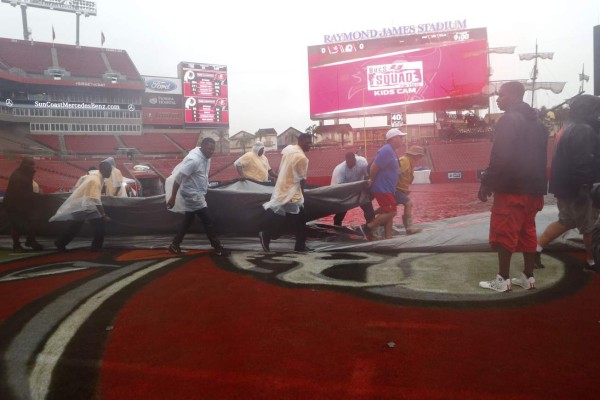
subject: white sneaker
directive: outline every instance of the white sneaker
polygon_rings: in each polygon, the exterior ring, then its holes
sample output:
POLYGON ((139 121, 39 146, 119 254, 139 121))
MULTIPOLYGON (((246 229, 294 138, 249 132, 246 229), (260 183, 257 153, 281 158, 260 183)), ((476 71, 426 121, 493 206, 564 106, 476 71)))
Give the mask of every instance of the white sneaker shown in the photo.
POLYGON ((480 287, 497 291, 498 292, 507 292, 512 290, 511 282, 509 279, 505 279, 501 276, 497 274, 496 279, 489 281, 481 281, 479 284, 480 287))
POLYGON ((525 274, 523 273, 522 272, 519 278, 512 278, 511 281, 512 284, 517 285, 523 288, 528 290, 532 289, 536 289, 536 285, 534 276, 527 278, 525 274))

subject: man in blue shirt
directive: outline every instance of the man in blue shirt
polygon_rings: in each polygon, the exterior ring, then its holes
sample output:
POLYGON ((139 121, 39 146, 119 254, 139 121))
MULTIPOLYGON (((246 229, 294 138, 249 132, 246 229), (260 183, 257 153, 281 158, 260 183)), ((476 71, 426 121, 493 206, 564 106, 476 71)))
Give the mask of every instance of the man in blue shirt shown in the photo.
POLYGON ((386 144, 379 149, 370 169, 370 178, 369 182, 370 190, 380 206, 380 212, 374 220, 364 225, 360 226, 360 231, 367 240, 372 240, 372 230, 381 225, 384 226, 384 236, 386 240, 392 237, 393 229, 393 218, 395 217, 397 210, 396 200, 394 195, 398 178, 399 166, 398 157, 395 150, 400 147, 402 143, 402 138, 407 134, 396 128, 392 128, 386 134, 386 144))

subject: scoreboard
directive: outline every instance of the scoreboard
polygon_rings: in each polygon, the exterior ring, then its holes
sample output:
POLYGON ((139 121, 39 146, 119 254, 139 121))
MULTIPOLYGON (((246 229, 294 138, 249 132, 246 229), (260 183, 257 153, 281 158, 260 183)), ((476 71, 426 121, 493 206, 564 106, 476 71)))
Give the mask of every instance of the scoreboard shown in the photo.
POLYGON ((228 90, 227 67, 223 65, 192 63, 183 62, 179 64, 179 73, 182 80, 183 87, 184 107, 184 123, 190 126, 213 127, 229 127, 229 119, 228 90))
POLYGON ((450 109, 488 108, 489 102, 487 91, 489 77, 487 31, 485 27, 465 30, 381 38, 361 41, 319 45, 308 47, 310 114, 312 120, 396 114, 402 112, 421 113, 450 109))

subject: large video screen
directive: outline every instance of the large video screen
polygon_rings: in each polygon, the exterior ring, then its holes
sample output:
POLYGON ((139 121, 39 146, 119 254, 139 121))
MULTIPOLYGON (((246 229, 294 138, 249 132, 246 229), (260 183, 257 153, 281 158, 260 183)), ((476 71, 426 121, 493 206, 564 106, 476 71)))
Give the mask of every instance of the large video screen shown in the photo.
POLYGON ((380 115, 398 112, 428 112, 444 109, 487 108, 488 98, 484 93, 489 79, 487 33, 485 28, 452 32, 439 32, 434 34, 393 37, 388 38, 310 46, 308 50, 310 105, 311 119, 318 119, 380 115))
POLYGON ((186 125, 205 127, 229 127, 229 119, 228 88, 227 71, 227 67, 223 65, 192 63, 183 62, 179 64, 179 72, 182 79, 183 86, 184 106, 184 121, 186 125))

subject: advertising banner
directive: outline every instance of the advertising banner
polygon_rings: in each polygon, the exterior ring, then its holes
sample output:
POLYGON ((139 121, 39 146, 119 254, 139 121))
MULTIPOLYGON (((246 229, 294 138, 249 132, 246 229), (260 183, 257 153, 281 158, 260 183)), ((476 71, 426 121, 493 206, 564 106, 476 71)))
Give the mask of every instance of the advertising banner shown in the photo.
POLYGON ((141 76, 144 80, 145 86, 145 92, 148 93, 166 94, 175 95, 182 95, 182 84, 181 79, 177 78, 170 78, 150 76, 141 76))
POLYGON ((153 108, 160 108, 183 109, 183 96, 174 94, 145 93, 143 97, 142 105, 145 109, 146 107, 153 108))
POLYGON ((148 125, 158 125, 181 126, 183 125, 183 109, 151 108, 144 107, 142 115, 142 123, 148 125))
POLYGON ((104 103, 84 102, 62 101, 17 100, 14 100, 10 98, 5 99, 0 99, 0 105, 9 107, 22 108, 49 109, 78 110, 111 111, 138 111, 142 108, 138 105, 132 104, 110 104, 104 103))

